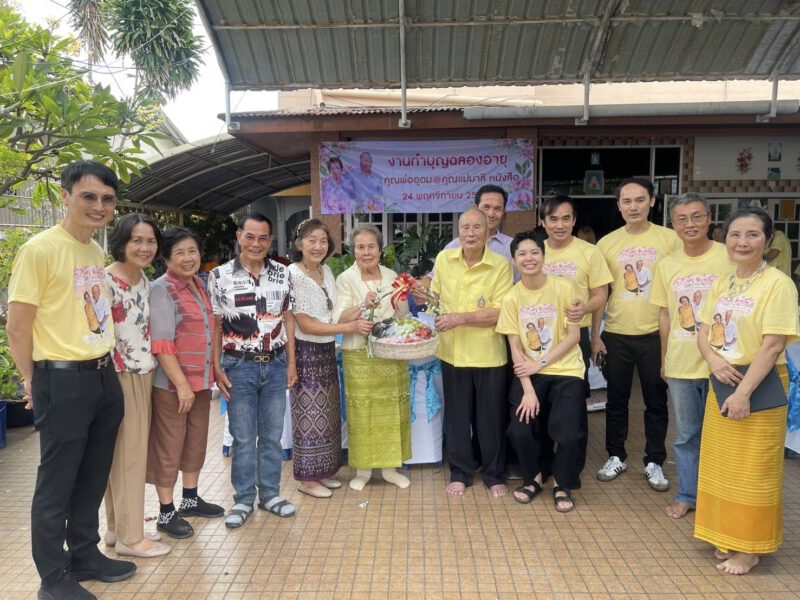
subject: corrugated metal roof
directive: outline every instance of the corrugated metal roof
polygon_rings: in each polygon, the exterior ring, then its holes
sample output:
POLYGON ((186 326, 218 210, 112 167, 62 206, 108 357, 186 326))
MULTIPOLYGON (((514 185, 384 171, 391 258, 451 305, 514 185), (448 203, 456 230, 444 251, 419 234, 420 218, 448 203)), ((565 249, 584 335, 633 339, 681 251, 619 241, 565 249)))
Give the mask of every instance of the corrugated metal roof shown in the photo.
MULTIPOLYGON (((776 69, 783 78, 800 78, 800 4, 781 0, 580 0, 516 1, 496 0, 406 0, 407 79, 409 87, 555 83, 580 82, 587 71, 596 82, 621 81, 768 78, 776 69)), ((400 72, 398 1, 394 0, 236 0, 197 0, 198 5, 233 89, 282 89, 318 87, 398 88, 400 72)))
POLYGON ((274 192, 310 181, 309 160, 307 156, 294 160, 284 160, 253 148, 240 140, 224 135, 219 138, 180 147, 142 170, 142 177, 134 178, 127 188, 124 200, 150 206, 230 213, 274 192))
MULTIPOLYGON (((236 112, 235 117, 238 121, 250 118, 272 118, 320 116, 336 116, 341 115, 348 116, 370 114, 399 114, 401 111, 400 107, 312 107, 299 109, 285 109, 266 111, 236 112)), ((453 107, 409 107, 407 113, 449 112, 463 112, 463 108, 453 107)), ((219 119, 225 119, 225 114, 218 114, 219 119)))

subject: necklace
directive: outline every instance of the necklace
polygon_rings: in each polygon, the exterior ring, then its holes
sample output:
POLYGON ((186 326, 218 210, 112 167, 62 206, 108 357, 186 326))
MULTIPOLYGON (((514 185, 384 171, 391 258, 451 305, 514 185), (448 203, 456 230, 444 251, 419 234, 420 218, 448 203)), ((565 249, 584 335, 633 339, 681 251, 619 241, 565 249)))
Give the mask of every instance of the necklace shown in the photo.
POLYGON ((315 268, 320 279, 319 281, 305 263, 302 260, 301 263, 308 276, 320 287, 325 297, 327 310, 330 311, 333 309, 333 303, 324 284, 324 272, 320 263, 315 268))
POLYGON ((735 270, 729 277, 728 294, 732 297, 737 297, 743 294, 748 290, 759 275, 764 271, 767 266, 767 261, 762 261, 758 268, 746 279, 741 283, 736 283, 737 278, 735 270))

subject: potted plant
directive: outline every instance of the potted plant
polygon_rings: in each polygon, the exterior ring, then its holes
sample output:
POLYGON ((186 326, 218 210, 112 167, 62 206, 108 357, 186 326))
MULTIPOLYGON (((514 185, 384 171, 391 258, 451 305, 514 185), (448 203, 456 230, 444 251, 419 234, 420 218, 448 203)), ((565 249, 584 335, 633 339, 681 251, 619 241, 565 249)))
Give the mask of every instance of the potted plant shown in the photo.
POLYGON ((3 403, 7 426, 11 427, 27 425, 31 424, 33 420, 32 411, 26 410, 23 400, 23 393, 21 380, 9 348, 7 334, 4 326, 0 325, 0 403, 3 403))

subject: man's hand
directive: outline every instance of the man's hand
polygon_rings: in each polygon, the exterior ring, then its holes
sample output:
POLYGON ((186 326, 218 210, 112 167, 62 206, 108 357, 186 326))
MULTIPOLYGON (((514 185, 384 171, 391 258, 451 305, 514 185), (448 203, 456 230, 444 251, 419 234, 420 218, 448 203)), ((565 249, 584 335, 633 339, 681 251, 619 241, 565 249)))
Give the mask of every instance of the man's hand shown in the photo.
POLYGON ((520 422, 528 423, 538 415, 540 406, 534 390, 530 392, 524 392, 521 402, 516 412, 520 422))
POLYGON ((539 362, 531 360, 526 357, 524 361, 514 365, 514 372, 517 377, 532 376, 538 373, 541 369, 541 365, 539 362))
POLYGON ((602 352, 605 356, 607 354, 607 350, 605 345, 600 336, 596 336, 592 339, 591 358, 593 364, 597 365, 597 361, 598 353, 602 352))
POLYGON ((427 278, 421 278, 423 279, 418 279, 412 288, 412 295, 416 304, 421 305, 429 303, 428 292, 430 286, 431 280, 427 278))
POLYGON ((437 316, 435 320, 435 329, 439 332, 445 332, 462 325, 462 319, 460 314, 448 314, 437 316))
POLYGON ((195 400, 195 394, 188 385, 186 386, 181 386, 177 389, 178 403, 179 401, 178 414, 187 414, 191 409, 195 400))
POLYGON ((25 402, 25 410, 32 410, 33 408, 32 391, 31 384, 28 380, 24 380, 23 384, 24 392, 23 399, 25 402))
POLYGON ((568 306, 565 311, 568 321, 573 322, 580 322, 580 321, 586 313, 586 305, 579 299, 574 299, 568 306))
POLYGON ((219 368, 215 369, 215 376, 216 382, 221 394, 225 397, 229 403, 231 399, 230 389, 232 385, 224 370, 225 369, 219 368))

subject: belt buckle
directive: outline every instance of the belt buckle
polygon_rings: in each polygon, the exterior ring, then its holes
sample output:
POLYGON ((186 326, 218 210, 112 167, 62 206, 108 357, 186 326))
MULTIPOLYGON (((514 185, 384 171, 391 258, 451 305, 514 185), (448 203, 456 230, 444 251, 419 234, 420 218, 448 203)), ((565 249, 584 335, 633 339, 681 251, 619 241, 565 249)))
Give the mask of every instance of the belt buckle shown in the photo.
POLYGON ((258 355, 253 358, 254 362, 265 364, 270 362, 272 360, 272 356, 268 355, 258 355))
POLYGON ((104 357, 97 359, 97 367, 96 365, 97 370, 104 368, 108 365, 109 359, 109 355, 104 356, 104 357))

